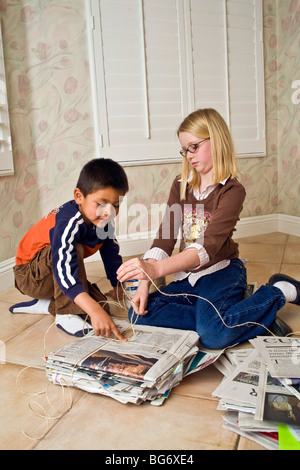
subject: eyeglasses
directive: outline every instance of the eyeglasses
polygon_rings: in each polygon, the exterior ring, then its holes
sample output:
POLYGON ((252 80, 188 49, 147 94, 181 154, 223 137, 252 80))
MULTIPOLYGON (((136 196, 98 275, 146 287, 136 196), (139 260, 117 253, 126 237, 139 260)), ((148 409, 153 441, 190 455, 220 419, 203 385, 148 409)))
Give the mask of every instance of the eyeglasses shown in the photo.
POLYGON ((184 157, 186 157, 188 152, 191 153, 195 153, 204 141, 210 140, 210 138, 205 138, 197 143, 189 145, 186 149, 182 148, 182 151, 181 149, 180 154, 184 157))

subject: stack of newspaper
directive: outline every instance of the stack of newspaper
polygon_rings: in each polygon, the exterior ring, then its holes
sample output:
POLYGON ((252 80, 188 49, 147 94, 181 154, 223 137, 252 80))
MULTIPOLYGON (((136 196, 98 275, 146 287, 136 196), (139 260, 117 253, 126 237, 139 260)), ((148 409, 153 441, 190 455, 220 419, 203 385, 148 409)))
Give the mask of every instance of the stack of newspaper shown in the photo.
POLYGON ((221 353, 204 352, 199 349, 199 337, 196 332, 183 330, 135 325, 131 326, 127 321, 116 321, 117 326, 126 338, 128 342, 121 342, 113 339, 100 336, 95 336, 93 332, 78 340, 49 355, 46 362, 46 372, 50 381, 59 385, 76 387, 88 392, 97 393, 109 396, 123 403, 130 403, 139 404, 146 401, 159 406, 168 395, 169 391, 181 381, 184 376, 202 369, 217 359, 221 353))
POLYGON ((225 421, 224 427, 250 439, 269 449, 279 449, 279 426, 287 426, 293 439, 300 442, 300 339, 286 337, 262 336, 249 341, 255 348, 226 351, 215 363, 216 367, 224 374, 224 378, 212 395, 219 398, 218 409, 226 411, 223 417, 225 421))

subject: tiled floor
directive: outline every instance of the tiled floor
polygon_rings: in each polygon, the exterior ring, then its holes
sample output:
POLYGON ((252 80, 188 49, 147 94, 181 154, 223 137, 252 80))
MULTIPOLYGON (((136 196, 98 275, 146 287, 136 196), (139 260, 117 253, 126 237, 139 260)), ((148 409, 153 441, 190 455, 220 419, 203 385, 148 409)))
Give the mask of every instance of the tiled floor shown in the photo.
MULTIPOLYGON (((11 315, 8 309, 11 304, 25 299, 13 287, 0 293, 0 380, 0 449, 18 450, 23 449, 91 449, 122 450, 142 449, 146 450, 263 449, 258 445, 223 428, 222 412, 216 410, 217 402, 211 395, 223 377, 213 365, 183 380, 161 407, 146 405, 123 405, 110 398, 91 394, 74 389, 66 390, 49 383, 44 372, 44 356, 75 339, 53 327, 53 317, 40 315, 11 315)), ((257 282, 258 286, 266 282, 273 273, 282 272, 300 279, 300 238, 279 233, 240 239, 240 255, 248 259, 248 280, 257 282)), ((300 308, 288 303, 279 313, 296 331, 300 331, 300 308)), ((104 291, 109 285, 102 279, 103 273, 98 263, 88 263, 87 268, 91 280, 98 283, 104 291)), ((120 315, 117 308, 113 307, 114 313, 120 315)))

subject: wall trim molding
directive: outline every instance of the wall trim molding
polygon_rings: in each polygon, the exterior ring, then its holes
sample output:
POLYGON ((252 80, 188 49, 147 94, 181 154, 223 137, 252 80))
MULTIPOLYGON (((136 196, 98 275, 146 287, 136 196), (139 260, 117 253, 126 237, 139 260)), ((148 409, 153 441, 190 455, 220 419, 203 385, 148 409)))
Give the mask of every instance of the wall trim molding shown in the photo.
MULTIPOLYGON (((279 232, 291 235, 299 236, 300 232, 300 217, 286 215, 284 214, 272 214, 254 217, 245 217, 240 220, 237 225, 237 229, 233 238, 243 238, 251 236, 260 235, 275 232, 279 232)), ((128 236, 122 236, 118 238, 120 245, 122 256, 134 256, 146 252, 149 248, 156 233, 139 233, 128 236)), ((15 259, 11 258, 0 263, 0 292, 14 285, 13 267, 15 263, 15 259)), ((95 261, 100 258, 99 254, 97 253, 85 261, 87 262, 95 261)))
POLYGON ((11 258, 9 259, 4 261, 0 263, 0 291, 2 291, 14 285, 14 280, 13 269, 15 262, 15 258, 11 258))
POLYGON ((269 233, 276 232, 284 233, 289 235, 300 236, 300 217, 293 216, 282 214, 272 214, 268 215, 253 217, 245 217, 240 220, 237 225, 237 229, 234 235, 234 238, 242 238, 250 236, 260 235, 269 233))

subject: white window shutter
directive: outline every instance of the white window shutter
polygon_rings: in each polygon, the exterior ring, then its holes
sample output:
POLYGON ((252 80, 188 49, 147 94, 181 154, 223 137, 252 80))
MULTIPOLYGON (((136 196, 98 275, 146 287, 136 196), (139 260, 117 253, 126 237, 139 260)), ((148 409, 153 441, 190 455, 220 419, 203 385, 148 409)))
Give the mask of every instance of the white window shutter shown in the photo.
POLYGON ((186 8, 190 8, 190 30, 192 46, 194 100, 194 108, 211 107, 217 109, 225 119, 231 131, 234 140, 237 156, 248 156, 252 154, 265 155, 265 120, 263 62, 262 25, 262 7, 261 0, 195 0, 189 0, 185 2, 186 8))
POLYGON ((103 156, 113 158, 123 163, 134 163, 148 159, 148 161, 173 159, 178 152, 178 144, 175 131, 182 118, 181 99, 181 89, 178 42, 178 26, 176 0, 166 0, 162 3, 158 0, 96 0, 91 2, 93 14, 96 18, 95 23, 95 38, 101 53, 95 56, 95 68, 98 82, 102 80, 101 93, 98 92, 99 124, 103 138, 100 152, 103 156))
POLYGON ((132 164, 179 161, 179 146, 175 131, 183 118, 190 112, 198 108, 210 107, 218 110, 227 122, 234 138, 237 156, 265 155, 265 120, 262 27, 262 0, 90 0, 88 15, 92 15, 94 28, 91 43, 92 70, 96 73, 92 76, 96 132, 99 136, 99 155, 117 160, 123 164, 132 164))
POLYGON ((227 120, 229 113, 228 105, 227 62, 226 27, 226 17, 225 4, 223 0, 191 0, 190 5, 191 13, 190 11, 191 25, 190 32, 192 40, 193 82, 195 96, 194 101, 194 109, 201 108, 216 108, 223 116, 227 120))
POLYGON ((229 85, 231 130, 235 143, 237 154, 242 156, 251 153, 259 155, 265 155, 265 107, 264 98, 263 53, 262 8, 261 1, 255 0, 227 1, 228 39, 229 85))

